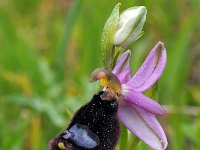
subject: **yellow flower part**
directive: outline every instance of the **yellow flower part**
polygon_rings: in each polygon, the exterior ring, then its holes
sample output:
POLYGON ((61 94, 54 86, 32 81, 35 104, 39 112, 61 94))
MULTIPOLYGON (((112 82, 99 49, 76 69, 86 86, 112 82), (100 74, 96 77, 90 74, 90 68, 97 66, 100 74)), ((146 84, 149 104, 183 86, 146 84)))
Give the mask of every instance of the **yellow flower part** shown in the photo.
POLYGON ((66 150, 67 149, 64 144, 63 142, 59 142, 58 145, 59 149, 62 150, 66 150))
POLYGON ((100 85, 104 87, 107 87, 108 83, 108 78, 106 77, 103 78, 98 81, 100 81, 100 85))
POLYGON ((95 70, 94 70, 91 76, 90 81, 91 82, 97 81, 98 80, 100 81, 100 85, 106 88, 108 88, 106 89, 114 92, 118 94, 120 94, 122 89, 121 84, 119 80, 116 75, 115 75, 110 71, 103 69, 99 68, 95 70))

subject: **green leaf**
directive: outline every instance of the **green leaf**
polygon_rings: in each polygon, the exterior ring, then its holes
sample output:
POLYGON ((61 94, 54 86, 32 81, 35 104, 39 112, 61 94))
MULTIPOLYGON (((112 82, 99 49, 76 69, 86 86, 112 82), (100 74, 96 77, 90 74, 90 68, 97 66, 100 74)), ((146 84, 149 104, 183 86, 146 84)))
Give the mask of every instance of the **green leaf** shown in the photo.
POLYGON ((66 51, 70 40, 71 34, 71 33, 73 30, 74 25, 77 19, 80 12, 80 9, 82 5, 83 0, 74 0, 73 2, 72 0, 72 5, 69 11, 69 13, 66 20, 65 31, 64 30, 63 40, 61 42, 60 46, 57 50, 55 55, 54 66, 56 70, 57 74, 58 81, 63 79, 64 61, 66 51))
POLYGON ((104 66, 106 69, 110 69, 112 68, 113 54, 112 56, 113 50, 113 43, 116 29, 117 29, 119 18, 119 9, 121 4, 119 3, 118 3, 113 10, 110 16, 106 22, 102 33, 101 43, 103 58, 104 66))

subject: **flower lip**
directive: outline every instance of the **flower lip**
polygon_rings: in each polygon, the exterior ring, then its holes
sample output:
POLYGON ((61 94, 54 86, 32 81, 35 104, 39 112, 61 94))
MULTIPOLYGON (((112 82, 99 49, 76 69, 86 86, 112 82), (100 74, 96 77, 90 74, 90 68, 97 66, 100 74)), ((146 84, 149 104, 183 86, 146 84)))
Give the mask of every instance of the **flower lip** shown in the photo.
POLYGON ((99 145, 100 141, 99 137, 92 131, 91 131, 87 125, 84 125, 77 123, 73 125, 69 130, 65 130, 64 133, 63 138, 67 140, 68 139, 69 139, 75 143, 79 146, 85 148, 93 148, 99 145))

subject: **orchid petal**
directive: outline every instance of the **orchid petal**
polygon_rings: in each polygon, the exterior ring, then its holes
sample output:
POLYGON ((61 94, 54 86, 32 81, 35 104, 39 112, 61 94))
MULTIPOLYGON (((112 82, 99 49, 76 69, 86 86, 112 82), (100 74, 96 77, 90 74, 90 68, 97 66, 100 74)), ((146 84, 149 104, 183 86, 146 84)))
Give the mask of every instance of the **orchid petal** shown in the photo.
POLYGON ((139 92, 143 92, 149 88, 159 79, 161 75, 164 70, 166 63, 166 50, 163 43, 159 41, 149 54, 146 59, 142 65, 136 73, 132 78, 127 84, 128 85, 132 87, 135 90, 139 92))
POLYGON ((126 83, 131 79, 130 74, 131 70, 129 69, 124 69, 123 72, 119 73, 117 76, 121 83, 122 84, 126 83))
POLYGON ((116 75, 117 75, 127 69, 131 70, 130 69, 129 64, 131 53, 131 51, 129 50, 125 51, 120 57, 121 58, 118 58, 117 62, 112 72, 113 73, 116 75))
POLYGON ((123 88, 123 90, 124 100, 129 102, 142 108, 154 114, 159 115, 165 115, 166 113, 165 109, 158 103, 157 102, 153 100, 148 97, 147 97, 141 93, 137 92, 132 89, 124 89, 127 87, 123 88))
POLYGON ((145 110, 133 105, 129 103, 124 101, 119 104, 118 113, 118 117, 127 128, 140 139, 145 143, 151 147, 152 149, 159 150, 165 150, 168 144, 165 133, 164 132, 161 126, 153 114, 148 112, 145 110))
POLYGON ((120 80, 121 84, 123 84, 127 82, 131 79, 130 74, 131 70, 129 66, 130 56, 131 56, 131 52, 132 51, 128 50, 122 54, 118 59, 114 69, 113 68, 112 74, 113 72, 116 76, 117 74, 118 79, 120 80))

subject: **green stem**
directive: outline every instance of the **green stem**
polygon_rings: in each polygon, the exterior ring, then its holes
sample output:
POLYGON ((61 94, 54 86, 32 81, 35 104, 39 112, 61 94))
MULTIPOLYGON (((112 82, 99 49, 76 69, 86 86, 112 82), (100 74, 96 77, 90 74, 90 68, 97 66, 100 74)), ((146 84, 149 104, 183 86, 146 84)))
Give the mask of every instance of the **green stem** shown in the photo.
POLYGON ((65 26, 65 29, 63 39, 55 55, 54 66, 56 69, 57 74, 58 78, 58 79, 62 79, 63 77, 64 63, 65 53, 68 46, 71 33, 73 27, 77 18, 79 11, 80 13, 80 8, 83 1, 84 0, 74 0, 70 9, 67 18, 65 26))
POLYGON ((127 149, 128 137, 128 132, 126 128, 122 123, 121 125, 121 132, 120 145, 120 150, 124 150, 127 149))
POLYGON ((138 144, 140 141, 136 136, 132 135, 131 136, 131 137, 130 141, 131 139, 128 150, 136 150, 136 148, 138 144))

